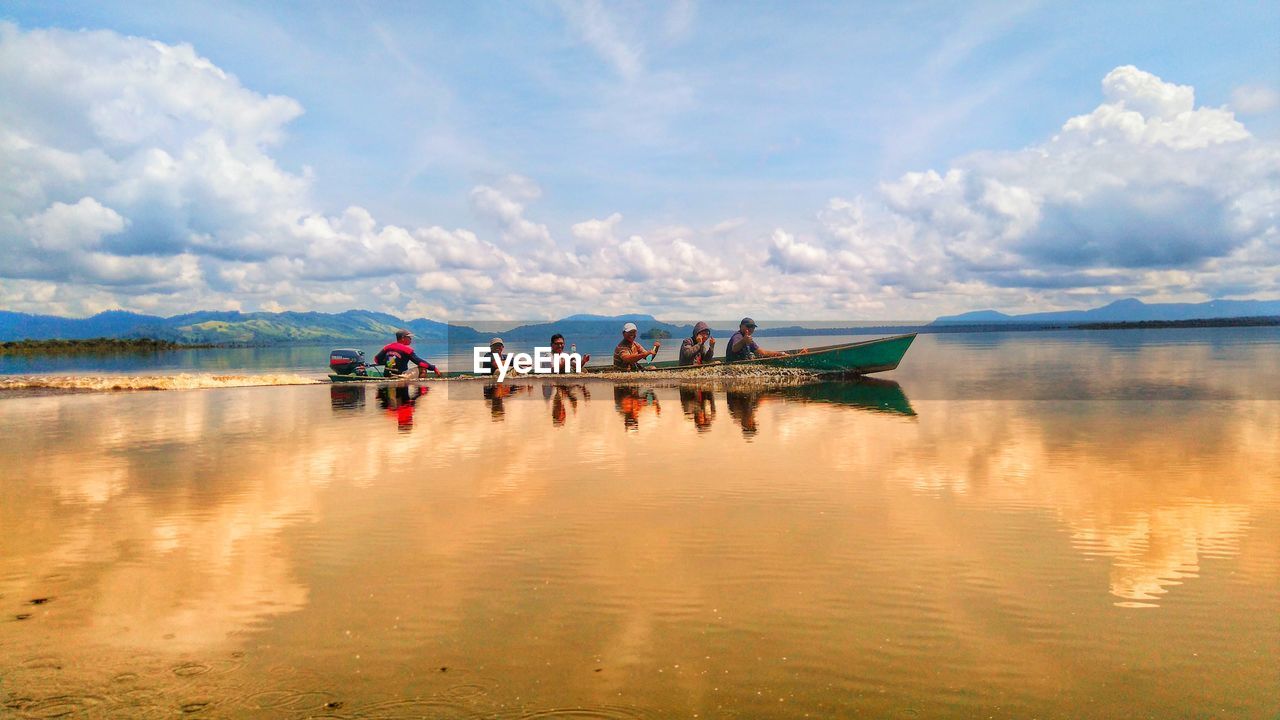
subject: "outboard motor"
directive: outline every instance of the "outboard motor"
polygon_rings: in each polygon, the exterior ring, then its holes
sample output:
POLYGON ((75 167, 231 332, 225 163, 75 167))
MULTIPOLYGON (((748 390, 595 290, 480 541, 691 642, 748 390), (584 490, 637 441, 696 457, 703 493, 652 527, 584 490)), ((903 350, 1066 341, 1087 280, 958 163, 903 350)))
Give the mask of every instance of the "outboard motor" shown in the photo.
POLYGON ((366 365, 365 357, 363 351, 354 349, 335 349, 330 352, 329 365, 332 372, 338 375, 346 375, 359 374, 358 370, 366 365))

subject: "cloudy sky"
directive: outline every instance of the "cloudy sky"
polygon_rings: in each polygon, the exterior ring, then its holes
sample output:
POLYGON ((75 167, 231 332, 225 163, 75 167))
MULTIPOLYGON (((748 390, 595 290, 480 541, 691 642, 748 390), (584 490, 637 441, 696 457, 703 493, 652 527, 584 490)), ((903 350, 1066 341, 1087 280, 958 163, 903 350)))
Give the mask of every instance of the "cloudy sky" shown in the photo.
POLYGON ((579 312, 646 311, 671 318, 914 319, 984 308, 1017 312, 1097 306, 1121 296, 1163 301, 1280 297, 1280 8, 1276 3, 906 3, 548 2, 524 3, 191 3, 9 2, 0 7, 0 309, 79 316, 117 308, 167 315, 197 309, 383 310, 405 317, 534 319, 579 312))

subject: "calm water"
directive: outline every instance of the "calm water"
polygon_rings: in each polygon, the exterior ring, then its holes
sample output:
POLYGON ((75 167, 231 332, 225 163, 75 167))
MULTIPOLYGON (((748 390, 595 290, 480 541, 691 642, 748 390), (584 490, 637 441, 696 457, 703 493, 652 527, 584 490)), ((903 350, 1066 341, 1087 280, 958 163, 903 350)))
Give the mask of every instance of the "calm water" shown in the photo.
MULTIPOLYGON (((0 396, 0 716, 489 717, 1271 718, 1280 703, 1280 331, 1257 330, 923 336, 888 382, 834 383, 788 388, 521 381, 498 391, 473 383, 400 388, 304 386, 0 396)), ((262 368, 301 372, 301 362, 262 368)))

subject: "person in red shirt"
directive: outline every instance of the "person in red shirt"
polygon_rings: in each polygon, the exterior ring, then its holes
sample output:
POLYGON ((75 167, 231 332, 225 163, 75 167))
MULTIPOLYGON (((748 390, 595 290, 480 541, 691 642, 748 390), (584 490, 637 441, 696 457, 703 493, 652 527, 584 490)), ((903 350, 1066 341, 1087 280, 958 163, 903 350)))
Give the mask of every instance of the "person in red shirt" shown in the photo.
POLYGON ((396 341, 385 346, 374 358, 374 363, 378 365, 385 365, 387 376, 397 376, 407 372, 410 361, 417 366, 417 373, 419 377, 423 376, 424 370, 434 372, 437 377, 443 375, 438 368, 417 355, 411 346, 413 338, 412 333, 406 329, 396 330, 396 341))

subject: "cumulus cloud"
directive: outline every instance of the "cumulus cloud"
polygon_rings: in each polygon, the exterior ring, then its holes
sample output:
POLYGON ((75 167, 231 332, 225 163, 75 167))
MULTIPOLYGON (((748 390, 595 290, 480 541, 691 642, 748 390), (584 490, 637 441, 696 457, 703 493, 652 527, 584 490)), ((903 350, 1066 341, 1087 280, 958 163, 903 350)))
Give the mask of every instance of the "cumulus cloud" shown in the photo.
MULTIPOLYGON (((1019 151, 980 153, 961 158, 945 171, 912 172, 882 185, 874 196, 832 201, 820 216, 829 247, 809 248, 791 238, 775 236, 769 261, 785 271, 822 273, 816 250, 826 249, 842 261, 840 267, 860 269, 862 284, 903 285, 909 292, 942 291, 964 285, 964 294, 997 298, 999 288, 1064 290, 1101 287, 1118 293, 1211 295, 1222 273, 1255 261, 1277 243, 1277 210, 1280 205, 1280 147, 1253 137, 1228 109, 1195 107, 1193 88, 1171 83, 1129 65, 1111 71, 1101 82, 1106 101, 1087 114, 1068 119, 1058 133, 1044 143, 1019 151), (1162 270, 1179 272, 1161 277, 1168 285, 1141 285, 1162 270)), ((1273 282, 1252 288, 1253 292, 1275 291, 1273 282)))
POLYGON ((1231 96, 1231 106, 1235 111, 1245 114, 1258 114, 1268 112, 1280 107, 1280 92, 1273 88, 1259 85, 1244 85, 1234 89, 1231 96))
MULTIPOLYGON (((283 169, 272 154, 303 109, 292 99, 256 93, 186 45, 172 45, 105 32, 27 31, 0 22, 0 269, 0 302, 8 309, 79 314, 115 307, 164 313, 203 308, 375 309, 521 318, 576 311, 759 312, 791 316, 846 315, 892 307, 911 318, 976 306, 1061 305, 1121 294, 1191 297, 1280 294, 1280 146, 1253 136, 1228 108, 1196 107, 1194 89, 1125 65, 1102 78, 1100 105, 1063 123, 1057 133, 1030 148, 965 155, 946 167, 904 174, 859 197, 832 199, 817 212, 813 228, 761 230, 736 217, 700 231, 679 222, 636 230, 610 208, 557 234, 537 217, 543 190, 532 179, 514 174, 480 183, 467 196, 484 229, 411 227, 380 222, 359 205, 338 212, 315 207, 309 175, 283 169)), ((624 74, 644 69, 596 4, 567 6, 583 32, 624 74)), ((1241 113, 1267 107, 1266 93, 1240 92, 1231 105, 1241 113)))
MULTIPOLYGON (((77 314, 111 307, 189 309, 197 301, 208 307, 339 307, 334 303, 380 304, 387 277, 405 276, 404 284, 437 289, 445 295, 492 284, 483 275, 515 264, 513 256, 465 229, 380 225, 364 208, 353 207, 334 217, 315 210, 310 201, 310 177, 282 169, 271 154, 303 109, 294 99, 255 93, 185 44, 171 45, 104 31, 23 30, 0 22, 0 95, 12 100, 0 106, 0 247, 13 259, 0 266, 8 306, 37 311, 52 307, 77 314), (30 280, 61 286, 59 298, 49 298, 47 286, 30 280), (334 280, 347 282, 346 290, 335 293, 334 280)), ((522 220, 522 202, 538 198, 539 188, 527 179, 512 175, 498 183, 502 189, 477 188, 477 205, 503 222, 504 236, 516 243, 551 240, 545 227, 522 220)))

